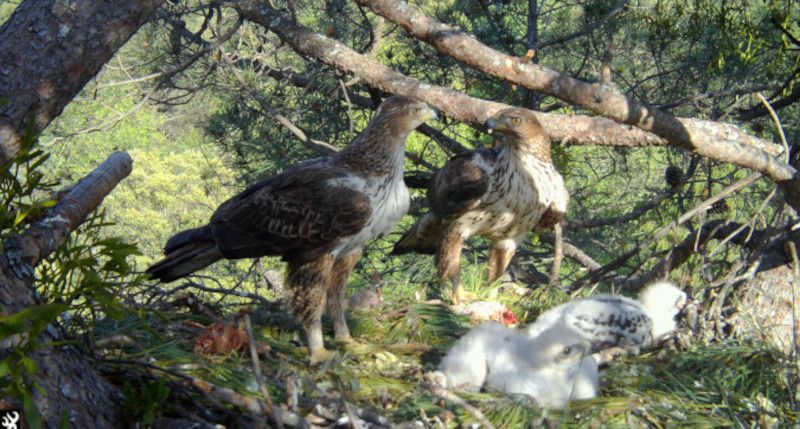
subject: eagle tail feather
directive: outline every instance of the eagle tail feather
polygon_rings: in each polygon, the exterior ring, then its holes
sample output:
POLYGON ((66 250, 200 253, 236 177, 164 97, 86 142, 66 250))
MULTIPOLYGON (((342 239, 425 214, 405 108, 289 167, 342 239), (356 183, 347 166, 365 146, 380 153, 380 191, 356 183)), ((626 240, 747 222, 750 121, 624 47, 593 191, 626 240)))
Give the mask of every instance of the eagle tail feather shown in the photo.
POLYGON ((180 232, 170 239, 165 247, 165 257, 147 269, 146 273, 151 274, 153 279, 158 279, 165 283, 174 281, 205 267, 223 258, 222 254, 211 232, 210 226, 180 232))
POLYGON ((428 213, 419 220, 409 231, 404 234, 394 247, 391 254, 398 255, 414 252, 425 254, 433 254, 436 252, 444 227, 442 219, 430 213, 428 213))

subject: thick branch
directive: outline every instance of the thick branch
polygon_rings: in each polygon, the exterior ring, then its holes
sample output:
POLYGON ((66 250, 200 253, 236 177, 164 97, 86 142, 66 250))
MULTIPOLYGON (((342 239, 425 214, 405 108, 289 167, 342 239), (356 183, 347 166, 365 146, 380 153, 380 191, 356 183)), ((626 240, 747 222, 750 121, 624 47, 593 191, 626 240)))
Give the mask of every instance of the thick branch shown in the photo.
MULTIPOLYGON (((68 416, 72 425, 76 427, 120 427, 126 420, 121 392, 107 381, 97 372, 94 362, 69 345, 64 345, 62 336, 51 324, 35 340, 41 346, 25 356, 36 364, 37 372, 25 375, 38 386, 30 390, 47 427, 59 427, 63 417, 68 416), (55 343, 63 343, 57 347, 51 347, 55 343)), ((118 152, 111 155, 108 160, 73 187, 45 217, 35 222, 23 234, 3 242, 4 252, 0 252, 0 316, 10 316, 39 304, 28 279, 33 271, 33 267, 63 242, 69 233, 73 231, 131 169, 131 159, 126 153, 118 152)), ((6 345, 0 345, 0 360, 7 358, 13 350, 6 345)), ((12 403, 14 398, 1 398, 12 403)))
POLYGON ((85 177, 50 210, 44 217, 33 224, 21 234, 4 242, 5 253, 16 275, 21 278, 32 276, 34 267, 59 246, 73 230, 79 226, 92 211, 96 209, 108 193, 124 178, 132 171, 132 161, 129 155, 123 152, 115 152, 95 170, 85 177))
MULTIPOLYGON (((691 148, 700 155, 720 161, 732 163, 763 172, 778 182, 791 179, 797 170, 773 157, 780 152, 777 145, 749 136, 731 125, 691 119, 678 120, 666 114, 654 110, 660 119, 664 117, 671 127, 679 127, 683 137, 672 141, 654 135, 607 119, 576 115, 553 115, 538 113, 543 125, 553 140, 569 144, 634 146, 647 146, 673 144, 691 148)), ((439 108, 448 116, 460 121, 479 123, 507 105, 474 98, 454 90, 430 84, 401 74, 368 56, 359 54, 345 45, 299 24, 288 15, 274 9, 266 3, 244 0, 223 3, 234 8, 247 19, 268 28, 297 51, 338 69, 351 73, 369 86, 394 94, 413 95, 424 99, 439 108)), ((520 66, 518 59, 494 51, 466 35, 451 29, 444 33, 436 33, 436 40, 456 37, 467 44, 457 49, 460 55, 453 57, 460 59, 467 56, 479 58, 486 49, 494 52, 500 68, 509 59, 516 74, 504 73, 499 77, 521 81, 517 76, 524 72, 527 77, 533 75, 529 64, 520 66), (468 47, 479 49, 477 53, 469 53, 468 47)), ((588 97, 612 95, 611 99, 618 101, 621 96, 563 76, 567 83, 581 90, 570 89, 569 94, 574 93, 588 97)), ((421 19, 437 28, 448 28, 402 3, 391 2, 412 19, 403 15, 409 25, 415 19, 421 19)), ((601 103, 591 103, 613 111, 620 106, 601 99, 601 103)), ((649 116, 635 123, 643 126, 657 121, 649 116)), ((385 16, 391 20, 399 19, 388 12, 385 16)), ((427 37, 428 31, 420 31, 427 37)), ((484 57, 480 64, 488 62, 484 57)), ((415 29, 422 25, 414 23, 415 29)), ((477 62, 471 59, 468 64, 477 62)))
POLYGON ((631 125, 653 133, 675 146, 683 147, 705 157, 744 166, 768 175, 777 181, 790 179, 796 170, 763 151, 765 143, 742 132, 732 126, 704 121, 679 119, 657 109, 600 86, 595 86, 569 77, 540 65, 526 62, 498 51, 483 44, 469 34, 435 20, 400 0, 358 0, 362 4, 367 5, 376 13, 399 25, 414 37, 428 43, 439 51, 488 74, 528 89, 548 94, 571 104, 585 108, 620 123, 631 125))
POLYGON ((21 151, 27 128, 32 125, 33 133, 39 133, 48 125, 124 43, 152 16, 163 0, 141 0, 132 2, 84 1, 67 3, 54 0, 27 0, 19 5, 12 16, 0 29, 0 98, 7 99, 8 103, 0 108, 0 168, 4 167, 21 151))

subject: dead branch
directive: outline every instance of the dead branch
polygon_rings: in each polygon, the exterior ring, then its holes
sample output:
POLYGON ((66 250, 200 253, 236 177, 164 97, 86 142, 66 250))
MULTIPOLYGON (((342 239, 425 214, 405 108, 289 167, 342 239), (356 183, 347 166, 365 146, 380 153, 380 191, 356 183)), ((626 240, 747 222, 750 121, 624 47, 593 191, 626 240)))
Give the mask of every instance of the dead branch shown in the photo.
POLYGON ((556 286, 560 284, 559 279, 561 266, 564 254, 564 245, 562 231, 563 229, 561 221, 553 227, 554 235, 554 258, 551 271, 550 282, 549 282, 551 286, 556 286))
POLYGON ((85 177, 50 210, 46 214, 43 218, 35 222, 23 233, 4 242, 5 252, 14 273, 20 278, 32 277, 35 267, 52 252, 85 220, 86 216, 97 208, 108 193, 124 178, 132 171, 132 160, 126 152, 115 152, 95 170, 85 177))
POLYGON ((275 418, 280 419, 281 423, 288 426, 306 428, 310 427, 309 423, 300 416, 274 405, 270 406, 263 402, 253 398, 245 396, 231 389, 215 385, 195 377, 188 377, 191 381, 192 386, 216 399, 242 408, 255 415, 264 415, 271 413, 275 418))
MULTIPOLYGON (((260 393, 261 393, 267 406, 267 411, 270 416, 272 416, 271 409, 273 405, 271 398, 264 384, 261 371, 261 366, 256 345, 258 343, 253 335, 249 311, 248 314, 244 314, 243 317, 246 332, 248 337, 250 354, 253 363, 254 375, 258 384, 260 393)), ((283 429, 283 423, 281 419, 275 419, 276 424, 278 425, 279 429, 283 429)))
MULTIPOLYGON (((50 210, 20 235, 6 240, 3 245, 5 251, 0 253, 0 315, 7 316, 18 313, 39 303, 29 281, 37 264, 59 246, 66 238, 101 202, 120 180, 130 174, 132 161, 128 155, 122 152, 117 152, 77 184, 50 210)), ((25 356, 36 364, 37 372, 25 375, 36 382, 37 389, 31 389, 34 401, 48 427, 57 427, 65 415, 70 415, 72 424, 82 427, 102 426, 115 428, 127 420, 122 405, 123 397, 119 389, 100 376, 93 362, 70 345, 46 347, 55 342, 64 342, 61 334, 50 325, 36 339, 39 347, 25 356)), ((6 359, 12 351, 7 347, 0 347, 0 360, 6 359)))
POLYGON ((657 194, 648 202, 636 209, 623 215, 611 218, 603 218, 586 220, 572 219, 564 219, 564 226, 568 228, 593 228, 624 223, 635 219, 645 214, 659 205, 680 191, 681 187, 674 187, 657 194))

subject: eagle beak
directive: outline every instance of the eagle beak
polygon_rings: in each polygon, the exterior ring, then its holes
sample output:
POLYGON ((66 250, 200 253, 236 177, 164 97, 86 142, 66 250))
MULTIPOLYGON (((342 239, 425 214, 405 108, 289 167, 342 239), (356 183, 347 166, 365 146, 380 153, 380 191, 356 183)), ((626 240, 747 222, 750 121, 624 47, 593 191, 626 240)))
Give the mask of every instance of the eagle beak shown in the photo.
POLYGON ((498 137, 494 132, 498 127, 498 120, 497 115, 494 116, 485 121, 484 125, 484 129, 486 133, 495 137, 486 147, 493 148, 496 144, 496 140, 498 137))
POLYGON ((497 121, 496 117, 490 117, 489 119, 485 121, 484 126, 485 131, 486 129, 486 133, 491 135, 496 128, 497 126, 497 121))
POLYGON ((441 113, 439 109, 435 107, 429 106, 429 107, 426 111, 426 113, 419 119, 423 122, 425 122, 432 119, 438 119, 440 114, 441 113))

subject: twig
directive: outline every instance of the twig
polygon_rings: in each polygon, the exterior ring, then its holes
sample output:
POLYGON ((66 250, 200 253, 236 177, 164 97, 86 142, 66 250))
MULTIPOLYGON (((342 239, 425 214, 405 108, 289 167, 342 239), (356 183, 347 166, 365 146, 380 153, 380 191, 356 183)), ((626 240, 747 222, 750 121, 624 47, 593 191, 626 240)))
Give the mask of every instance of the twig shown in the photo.
POLYGON ((481 411, 458 396, 441 387, 437 386, 430 382, 424 381, 419 385, 424 389, 430 390, 434 394, 463 408, 469 413, 481 424, 488 429, 496 429, 495 427, 481 411))
POLYGON ((245 330, 248 336, 250 353, 253 364, 254 372, 259 388, 259 390, 263 397, 268 407, 267 410, 269 415, 272 416, 279 428, 279 429, 283 429, 283 424, 281 420, 273 417, 271 411, 273 405, 269 394, 263 381, 260 362, 257 349, 256 348, 256 340, 253 334, 250 318, 250 314, 243 315, 245 330))
POLYGON ((559 279, 561 266, 564 254, 563 238, 562 233, 562 226, 560 221, 553 227, 554 235, 554 258, 551 272, 550 285, 555 286, 560 283, 559 279))
POLYGON ((661 193, 657 194, 649 201, 635 210, 620 216, 608 218, 586 220, 564 219, 564 226, 568 228, 592 228, 617 224, 628 222, 637 218, 645 214, 676 194, 682 187, 673 187, 661 193))
POLYGON ((702 202, 689 211, 683 214, 676 220, 667 224, 653 234, 651 238, 627 252, 608 264, 599 269, 593 270, 583 277, 573 282, 567 289, 572 290, 593 282, 599 281, 606 277, 606 274, 620 267, 628 260, 655 242, 677 226, 687 221, 699 213, 706 211, 713 204, 736 190, 745 186, 763 176, 757 172, 751 174, 745 178, 740 180, 724 189, 719 193, 702 202))
MULTIPOLYGON (((353 411, 353 410, 347 402, 344 393, 341 393, 339 401, 340 401, 340 406, 343 407, 348 418, 349 427, 352 429, 359 429, 358 421, 353 411)), ((338 382, 339 392, 344 392, 345 390, 341 382, 338 382)))
POLYGON ((772 118, 775 123, 781 139, 782 144, 784 148, 785 162, 788 163, 790 158, 790 153, 788 145, 784 131, 778 116, 776 112, 760 92, 757 92, 756 94, 769 112, 772 118))
POLYGON ((131 345, 135 347, 146 357, 150 358, 150 355, 146 349, 141 345, 130 337, 126 335, 113 335, 113 336, 98 340, 94 343, 96 347, 104 347, 110 344, 114 343, 126 345, 131 345))
POLYGON ((295 427, 301 427, 306 428, 310 427, 309 423, 299 415, 290 412, 274 405, 269 405, 259 400, 245 396, 229 388, 221 387, 195 377, 189 377, 193 386, 217 399, 243 408, 256 415, 270 414, 283 424, 295 427))
MULTIPOLYGON (((197 282, 191 281, 185 283, 183 288, 189 287, 206 292, 227 294, 237 296, 239 297, 252 299, 258 301, 263 305, 275 304, 273 302, 268 300, 259 295, 243 291, 221 288, 213 288, 205 286, 197 282)), ((173 295, 174 290, 159 292, 169 295, 173 295)))
POLYGON ((329 143, 311 138, 306 133, 306 132, 296 125, 290 120, 281 114, 253 89, 244 77, 231 59, 229 54, 225 53, 223 57, 230 67, 232 72, 238 81, 240 87, 258 103, 261 108, 271 114, 275 119, 279 123, 292 133, 308 147, 325 155, 330 155, 338 152, 338 149, 329 143))
POLYGON ((353 116, 352 109, 352 103, 348 95, 348 92, 344 82, 342 79, 338 79, 342 93, 347 105, 347 110, 349 129, 349 137, 352 139, 354 136, 353 116))

